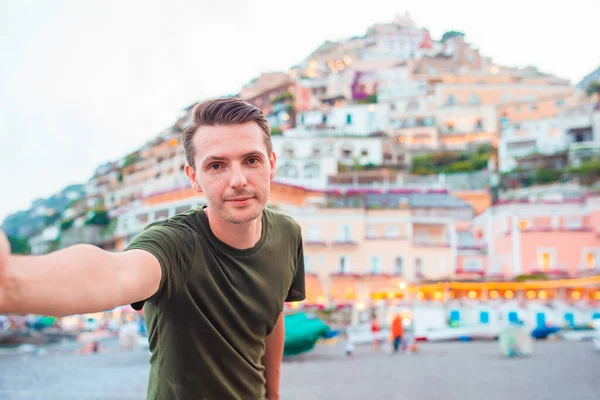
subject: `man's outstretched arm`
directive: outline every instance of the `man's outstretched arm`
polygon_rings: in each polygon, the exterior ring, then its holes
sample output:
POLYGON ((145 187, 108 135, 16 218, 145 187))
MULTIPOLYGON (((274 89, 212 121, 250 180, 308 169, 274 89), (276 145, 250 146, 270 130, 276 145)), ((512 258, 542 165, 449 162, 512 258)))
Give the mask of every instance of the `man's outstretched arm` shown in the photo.
POLYGON ((91 245, 81 244, 42 256, 22 256, 10 255, 10 247, 4 233, 0 231, 0 314, 36 314, 52 316, 61 316, 103 311, 151 297, 159 288, 162 273, 158 260, 148 252, 141 250, 132 250, 120 253, 111 253, 91 245))
POLYGON ((263 357, 263 364, 265 367, 265 372, 267 399, 270 400, 279 400, 280 396, 279 392, 280 378, 280 370, 282 361, 284 346, 284 337, 285 333, 284 326, 284 314, 282 311, 271 333, 265 338, 265 354, 263 357))

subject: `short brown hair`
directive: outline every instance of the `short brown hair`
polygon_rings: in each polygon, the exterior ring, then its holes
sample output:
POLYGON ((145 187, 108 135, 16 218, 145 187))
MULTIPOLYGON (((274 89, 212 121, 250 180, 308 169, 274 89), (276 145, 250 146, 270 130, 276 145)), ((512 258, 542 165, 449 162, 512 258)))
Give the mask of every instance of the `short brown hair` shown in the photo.
POLYGON ((182 142, 187 163, 193 168, 195 168, 195 149, 193 143, 193 137, 198 128, 205 126, 227 125, 242 124, 249 122, 256 122, 263 131, 267 154, 270 155, 272 151, 271 132, 270 126, 261 109, 239 99, 230 97, 228 98, 210 99, 196 105, 193 110, 190 123, 186 126, 182 132, 182 142))

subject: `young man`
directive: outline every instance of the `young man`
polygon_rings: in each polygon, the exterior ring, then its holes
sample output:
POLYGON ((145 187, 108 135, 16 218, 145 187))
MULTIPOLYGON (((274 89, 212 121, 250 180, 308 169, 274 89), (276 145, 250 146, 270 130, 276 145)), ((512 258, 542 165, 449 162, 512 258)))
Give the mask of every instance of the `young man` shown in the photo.
POLYGON ((60 316, 108 310, 127 303, 139 310, 143 306, 148 329, 151 360, 148 399, 157 400, 217 399, 279 399, 279 371, 282 357, 284 336, 282 311, 284 302, 304 300, 304 274, 302 240, 299 225, 288 217, 266 209, 277 159, 272 150, 269 125, 260 109, 236 99, 208 100, 194 108, 191 122, 181 135, 187 163, 185 170, 193 188, 205 196, 208 205, 150 225, 121 253, 110 253, 90 245, 77 245, 43 256, 12 256, 5 237, 0 231, 0 313, 30 313, 60 316))

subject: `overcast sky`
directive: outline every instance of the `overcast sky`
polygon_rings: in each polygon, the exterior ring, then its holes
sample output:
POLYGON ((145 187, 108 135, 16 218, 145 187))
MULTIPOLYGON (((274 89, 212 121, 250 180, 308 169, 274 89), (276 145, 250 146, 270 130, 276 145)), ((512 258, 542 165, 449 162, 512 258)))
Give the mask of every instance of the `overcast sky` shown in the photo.
POLYGON ((0 222, 9 213, 28 208, 33 199, 53 194, 69 184, 87 182, 98 165, 125 155, 171 124, 182 108, 206 97, 237 92, 243 84, 263 71, 284 70, 300 61, 326 39, 333 40, 363 34, 372 23, 391 21, 396 14, 408 10, 418 25, 429 29, 436 40, 448 29, 466 32, 466 39, 502 65, 532 65, 576 82, 600 65, 600 57, 594 49, 598 10, 597 0, 574 0, 554 3, 538 0, 509 0, 493 3, 478 0, 430 1, 421 0, 356 2, 333 0, 275 1, 211 0, 183 1, 37 0, 0 0, 0 222))

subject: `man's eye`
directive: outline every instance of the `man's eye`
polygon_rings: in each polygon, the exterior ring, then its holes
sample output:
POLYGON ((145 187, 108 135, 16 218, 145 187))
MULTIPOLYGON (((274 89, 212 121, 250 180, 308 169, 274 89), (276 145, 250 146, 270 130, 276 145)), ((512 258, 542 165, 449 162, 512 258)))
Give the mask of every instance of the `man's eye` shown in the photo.
POLYGON ((216 170, 220 169, 220 165, 218 164, 211 164, 209 167, 209 169, 216 170))
POLYGON ((248 159, 248 163, 251 164, 256 164, 260 162, 261 161, 257 158, 255 157, 251 157, 253 158, 248 159))

